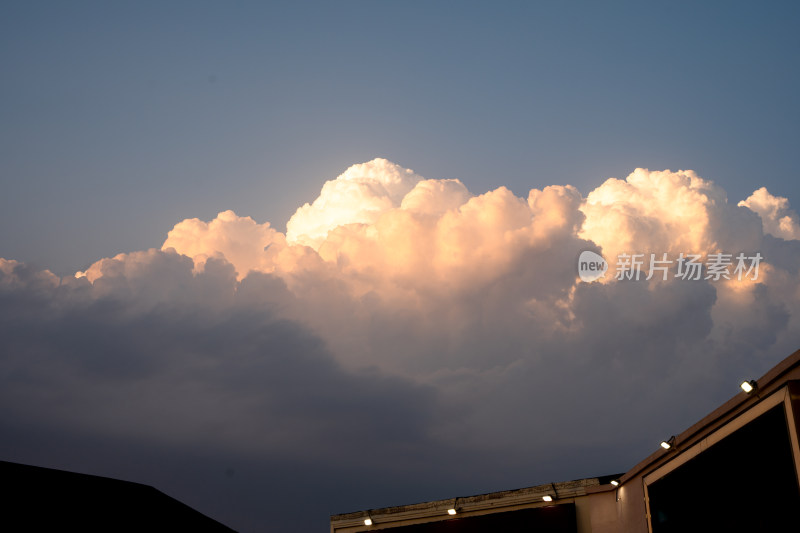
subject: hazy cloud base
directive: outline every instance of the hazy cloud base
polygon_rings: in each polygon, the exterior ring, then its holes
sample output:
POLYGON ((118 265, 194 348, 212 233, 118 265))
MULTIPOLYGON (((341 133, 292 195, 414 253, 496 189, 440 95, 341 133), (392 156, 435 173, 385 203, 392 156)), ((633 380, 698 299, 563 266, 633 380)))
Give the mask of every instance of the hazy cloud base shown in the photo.
POLYGON ((318 198, 296 210, 284 233, 226 210, 210 221, 185 220, 175 225, 161 248, 102 259, 74 278, 60 278, 12 260, 0 260, 0 451, 5 459, 78 470, 153 484, 233 527, 246 530, 323 530, 328 514, 624 471, 653 450, 653 442, 683 429, 736 392, 737 380, 758 376, 800 346, 800 225, 788 202, 761 188, 740 203, 729 203, 723 188, 690 172, 636 170, 624 180, 612 178, 584 197, 572 186, 550 186, 520 198, 504 187, 475 196, 455 179, 427 179, 384 159, 353 166, 324 185, 318 198), (762 253, 758 280, 614 281, 615 257, 620 253, 762 253), (612 266, 604 281, 588 284, 577 280, 576 260, 582 250, 601 252, 612 266))

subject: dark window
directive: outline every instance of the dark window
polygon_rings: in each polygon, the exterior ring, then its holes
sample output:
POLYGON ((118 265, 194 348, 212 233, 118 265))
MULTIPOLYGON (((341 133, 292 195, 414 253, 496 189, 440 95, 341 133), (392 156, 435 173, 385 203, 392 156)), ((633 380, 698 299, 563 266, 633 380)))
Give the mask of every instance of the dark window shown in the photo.
POLYGON ((648 488, 653 533, 728 531, 752 531, 765 532, 796 531, 800 520, 800 494, 783 404, 779 404, 652 484, 648 488))

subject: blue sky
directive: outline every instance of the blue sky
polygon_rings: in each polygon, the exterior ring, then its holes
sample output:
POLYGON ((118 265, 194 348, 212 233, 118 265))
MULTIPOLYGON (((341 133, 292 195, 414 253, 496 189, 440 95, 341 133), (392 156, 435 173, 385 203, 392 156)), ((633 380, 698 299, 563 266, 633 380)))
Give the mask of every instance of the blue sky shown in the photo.
POLYGON ((798 145, 798 7, 792 3, 671 3, 663 5, 526 2, 501 4, 404 2, 274 3, 249 2, 35 3, 13 2, 5 5, 0 42, 1 177, 5 193, 0 201, 1 253, 65 274, 119 252, 159 246, 171 225, 186 217, 208 218, 226 208, 282 228, 297 206, 314 199, 322 183, 353 164, 384 156, 430 178, 457 178, 479 193, 505 184, 519 194, 550 184, 574 184, 585 195, 609 177, 624 177, 635 168, 690 169, 724 186, 733 201, 742 200, 760 185, 791 200, 797 197, 795 150, 798 145))
POLYGON ((241 531, 324 531, 332 514, 623 472, 735 394, 740 380, 759 377, 800 346, 800 182, 797 178, 800 10, 795 2, 671 2, 667 4, 566 2, 11 2, 0 13, 0 459, 148 483, 241 531), (612 279, 617 253, 636 251, 657 253, 759 252, 764 258, 759 280, 623 281, 612 279), (611 265, 605 280, 585 284, 576 279, 576 259, 585 250, 601 252, 611 265))

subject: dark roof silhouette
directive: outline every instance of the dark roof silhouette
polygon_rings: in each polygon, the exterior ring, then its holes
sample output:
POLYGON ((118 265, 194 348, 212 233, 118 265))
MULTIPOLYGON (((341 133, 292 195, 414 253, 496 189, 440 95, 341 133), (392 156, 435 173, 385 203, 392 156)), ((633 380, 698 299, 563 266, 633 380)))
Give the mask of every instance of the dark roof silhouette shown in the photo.
POLYGON ((0 531, 40 531, 73 529, 80 531, 163 531, 170 530, 193 531, 234 531, 151 486, 115 479, 0 461, 0 484, 2 488, 2 512, 0 516, 0 531))

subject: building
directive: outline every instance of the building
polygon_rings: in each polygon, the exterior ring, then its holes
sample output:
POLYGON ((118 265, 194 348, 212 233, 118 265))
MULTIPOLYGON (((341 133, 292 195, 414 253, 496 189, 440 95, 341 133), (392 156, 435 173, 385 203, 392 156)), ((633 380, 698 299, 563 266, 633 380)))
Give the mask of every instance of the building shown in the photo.
POLYGON ((480 495, 335 515, 330 518, 330 533, 388 530, 406 533, 501 531, 506 533, 536 531, 559 533, 649 533, 736 531, 776 532, 800 530, 800 448, 797 443, 800 423, 800 349, 757 380, 743 383, 741 392, 685 431, 664 441, 657 451, 622 475, 585 479, 480 495))
POLYGON ((0 483, 2 487, 2 501, 0 505, 0 531, 174 531, 229 532, 233 530, 150 486, 121 480, 15 463, 0 461, 0 483))

